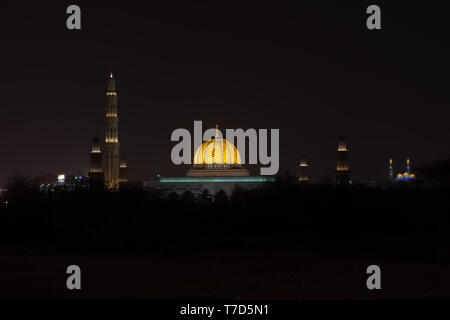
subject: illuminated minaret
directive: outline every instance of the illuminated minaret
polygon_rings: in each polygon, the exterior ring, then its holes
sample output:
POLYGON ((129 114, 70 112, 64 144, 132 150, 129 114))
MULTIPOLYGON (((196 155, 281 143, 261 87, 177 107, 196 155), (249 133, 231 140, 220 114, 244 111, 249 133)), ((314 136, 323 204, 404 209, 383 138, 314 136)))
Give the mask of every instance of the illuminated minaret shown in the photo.
POLYGON ((309 183, 309 166, 307 163, 306 157, 302 157, 301 161, 300 162, 300 172, 299 181, 302 185, 303 184, 309 183))
POLYGON ((345 138, 340 136, 338 143, 337 155, 336 178, 336 183, 340 185, 346 185, 351 183, 351 171, 349 170, 348 151, 345 138))
POLYGON ((407 158, 406 173, 407 171, 408 175, 411 173, 410 160, 410 158, 407 158))
POLYGON ((389 161, 389 180, 392 181, 394 180, 393 166, 393 162, 392 157, 389 161))
POLYGON ((90 153, 90 160, 91 164, 89 172, 89 181, 91 186, 98 185, 102 183, 104 178, 103 174, 102 163, 102 153, 100 145, 100 141, 97 136, 93 140, 92 149, 90 153))
POLYGON ((118 100, 116 89, 116 82, 111 72, 107 82, 106 100, 105 141, 105 186, 111 190, 119 190, 119 169, 120 165, 119 156, 119 146, 120 148, 118 133, 118 125, 119 121, 117 104, 118 100))
POLYGON ((127 163, 125 157, 121 156, 120 163, 119 176, 119 180, 120 184, 124 184, 128 182, 127 173, 127 163))

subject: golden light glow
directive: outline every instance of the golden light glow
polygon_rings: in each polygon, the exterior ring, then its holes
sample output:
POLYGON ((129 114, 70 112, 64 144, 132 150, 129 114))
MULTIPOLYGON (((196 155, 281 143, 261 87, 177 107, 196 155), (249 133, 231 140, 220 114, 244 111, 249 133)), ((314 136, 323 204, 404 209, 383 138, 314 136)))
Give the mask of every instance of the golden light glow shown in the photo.
POLYGON ((348 171, 348 165, 342 164, 338 164, 337 167, 337 171, 348 171))
POLYGON ((241 164, 241 158, 239 152, 235 146, 225 139, 218 138, 213 138, 203 143, 196 151, 194 157, 194 165, 209 164, 241 164))
POLYGON ((348 151, 347 146, 345 140, 339 140, 338 143, 338 151, 348 151))
POLYGON ((109 96, 115 96, 118 94, 115 92, 107 92, 106 95, 109 96))
POLYGON ((118 143, 118 138, 106 138, 105 141, 107 143, 118 143))

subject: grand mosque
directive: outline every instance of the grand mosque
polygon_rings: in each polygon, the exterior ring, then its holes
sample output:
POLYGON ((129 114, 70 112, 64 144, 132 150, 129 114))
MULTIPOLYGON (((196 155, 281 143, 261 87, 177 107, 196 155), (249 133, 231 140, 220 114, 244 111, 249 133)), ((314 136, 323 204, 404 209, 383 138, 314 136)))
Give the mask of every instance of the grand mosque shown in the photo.
POLYGON ((216 135, 207 141, 203 142, 197 149, 194 155, 193 167, 189 169, 185 177, 160 177, 159 182, 161 190, 166 193, 174 192, 178 194, 182 194, 187 191, 197 195, 206 189, 212 194, 214 194, 221 190, 225 191, 229 196, 237 188, 245 189, 256 188, 260 187, 266 183, 275 181, 275 178, 270 176, 251 176, 248 170, 243 167, 238 149, 232 143, 225 139, 219 138, 218 127, 216 125, 216 135))
MULTIPOLYGON (((248 170, 243 166, 239 152, 235 145, 219 135, 218 125, 216 127, 216 135, 205 141, 196 149, 193 160, 193 166, 187 171, 186 176, 178 177, 159 177, 153 186, 158 188, 164 193, 173 193, 182 194, 187 191, 195 195, 202 193, 206 188, 212 195, 223 189, 229 196, 237 188, 245 189, 258 188, 275 180, 275 176, 251 176, 248 170)), ((124 157, 120 154, 119 131, 118 98, 116 87, 116 80, 111 72, 107 80, 106 95, 104 158, 99 138, 94 138, 90 155, 91 164, 88 176, 90 188, 96 186, 114 191, 119 190, 120 186, 127 184, 127 164, 124 157)), ((348 185, 352 183, 349 165, 347 142, 344 137, 340 137, 338 142, 335 184, 340 185, 348 185)), ((393 182, 408 182, 417 179, 410 169, 410 159, 407 159, 406 171, 394 176, 391 158, 389 165, 389 179, 393 182)), ((299 184, 309 184, 309 165, 303 157, 300 163, 300 173, 299 184)))
POLYGON ((105 142, 104 147, 105 151, 104 164, 103 161, 103 156, 99 137, 93 139, 92 149, 90 155, 91 166, 88 174, 89 178, 89 183, 91 187, 105 187, 110 190, 115 191, 119 190, 120 185, 126 184, 128 180, 127 177, 127 165, 124 157, 119 155, 120 146, 119 139, 118 95, 116 89, 116 80, 111 72, 107 80, 106 97, 105 128, 105 142))
MULTIPOLYGON (((195 195, 199 194, 205 189, 214 194, 221 190, 230 195, 235 188, 256 188, 267 182, 275 181, 274 177, 260 176, 252 176, 242 165, 240 154, 234 145, 225 139, 218 137, 218 126, 215 136, 201 144, 195 152, 193 166, 187 173, 185 177, 160 177, 157 184, 161 191, 165 193, 173 192, 180 194, 189 191, 195 195)), ((91 164, 88 176, 90 186, 104 187, 113 191, 119 190, 120 186, 127 183, 127 165, 124 157, 120 154, 118 104, 118 96, 116 88, 116 80, 111 72, 107 80, 106 95, 104 158, 99 138, 94 138, 90 155, 91 164)))

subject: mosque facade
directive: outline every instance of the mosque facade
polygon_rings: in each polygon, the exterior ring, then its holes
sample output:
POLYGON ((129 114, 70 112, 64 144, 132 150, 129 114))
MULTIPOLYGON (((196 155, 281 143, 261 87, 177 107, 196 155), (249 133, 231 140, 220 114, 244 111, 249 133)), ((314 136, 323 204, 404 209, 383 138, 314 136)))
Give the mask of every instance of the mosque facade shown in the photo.
POLYGON ((159 184, 162 192, 167 193, 173 192, 180 195, 187 191, 195 195, 199 195, 205 189, 212 194, 216 194, 219 190, 224 190, 229 197, 236 188, 244 189, 261 188, 264 184, 275 181, 275 178, 271 176, 250 176, 249 171, 242 166, 241 158, 238 150, 233 144, 225 139, 219 137, 218 133, 218 129, 216 126, 216 136, 207 141, 203 142, 197 149, 194 155, 193 167, 189 169, 185 177, 159 177, 159 184))
POLYGON ((393 179, 393 174, 392 159, 390 159, 389 168, 389 176, 392 182, 411 182, 416 180, 416 176, 411 170, 411 162, 409 158, 408 157, 406 164, 406 170, 402 173, 403 172, 399 172, 393 179))

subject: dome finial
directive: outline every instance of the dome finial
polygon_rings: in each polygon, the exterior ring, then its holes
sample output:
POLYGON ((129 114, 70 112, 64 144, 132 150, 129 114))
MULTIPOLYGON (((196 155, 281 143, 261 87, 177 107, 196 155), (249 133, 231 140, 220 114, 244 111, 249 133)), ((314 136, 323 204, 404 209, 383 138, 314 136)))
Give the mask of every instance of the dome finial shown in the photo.
POLYGON ((216 139, 219 135, 219 133, 218 124, 216 124, 216 139))

